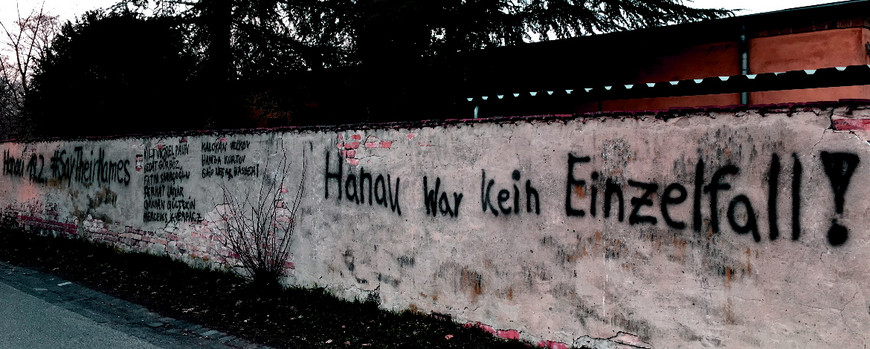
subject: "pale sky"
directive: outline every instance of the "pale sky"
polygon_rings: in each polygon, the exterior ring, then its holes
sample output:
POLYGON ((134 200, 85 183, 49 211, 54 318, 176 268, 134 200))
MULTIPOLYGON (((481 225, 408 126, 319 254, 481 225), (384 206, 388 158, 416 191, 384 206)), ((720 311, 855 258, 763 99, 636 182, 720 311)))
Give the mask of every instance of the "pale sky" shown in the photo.
MULTIPOLYGON (((72 20, 89 9, 109 7, 118 1, 114 0, 0 0, 0 21, 7 23, 16 18, 16 3, 20 8, 23 16, 34 9, 38 9, 44 1, 45 7, 49 12, 60 16, 62 21, 72 20)), ((833 3, 838 1, 822 0, 696 0, 686 3, 696 7, 721 7, 733 9, 746 9, 737 13, 738 15, 779 10, 789 8, 799 7, 825 3, 833 3)))
MULTIPOLYGON (((48 13, 60 16, 61 22, 74 19, 88 10, 98 8, 108 7, 116 3, 116 0, 44 0, 45 9, 48 13)), ((17 18, 16 4, 20 10, 21 16, 25 16, 33 10, 38 10, 43 3, 43 0, 0 0, 0 21, 6 24, 17 18)))
MULTIPOLYGON (((13 21, 18 18, 18 11, 23 17, 34 10, 38 10, 43 3, 48 13, 60 16, 61 23, 75 19, 89 9, 106 8, 115 4, 118 0, 0 0, 0 21, 10 27, 13 21)), ((694 0, 684 2, 695 7, 712 7, 744 10, 736 12, 736 16, 764 12, 828 3, 839 2, 828 0, 694 0)))
POLYGON ((694 7, 708 7, 734 9, 745 9, 734 14, 739 15, 743 15, 755 13, 768 12, 786 9, 830 3, 840 2, 842 1, 820 0, 696 0, 686 3, 694 7))

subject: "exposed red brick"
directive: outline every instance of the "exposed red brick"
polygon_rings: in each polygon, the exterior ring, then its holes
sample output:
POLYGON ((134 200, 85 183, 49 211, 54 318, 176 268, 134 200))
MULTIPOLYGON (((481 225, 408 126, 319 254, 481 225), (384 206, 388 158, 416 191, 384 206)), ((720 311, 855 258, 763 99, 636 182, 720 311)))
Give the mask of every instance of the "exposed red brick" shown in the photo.
POLYGON ((498 330, 495 335, 501 338, 514 340, 518 340, 520 339, 520 335, 518 331, 514 330, 498 330))
POLYGON ((833 121, 833 126, 835 130, 843 131, 854 130, 870 130, 870 119, 837 119, 833 121))
POLYGON ((496 330, 492 327, 479 322, 475 324, 475 328, 476 327, 484 331, 485 332, 495 335, 496 334, 496 330))

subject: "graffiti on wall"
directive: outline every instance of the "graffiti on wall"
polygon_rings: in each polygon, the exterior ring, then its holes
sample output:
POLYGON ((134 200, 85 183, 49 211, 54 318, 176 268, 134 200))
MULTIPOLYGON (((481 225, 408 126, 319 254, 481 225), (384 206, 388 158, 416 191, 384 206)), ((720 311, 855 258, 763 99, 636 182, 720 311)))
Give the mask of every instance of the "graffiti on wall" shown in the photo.
MULTIPOLYGON (((573 219, 593 218, 624 223, 630 226, 659 226, 675 230, 691 229, 697 232, 707 229, 716 234, 726 231, 749 236, 758 244, 765 238, 771 241, 780 239, 780 198, 786 196, 790 211, 790 239, 797 241, 802 235, 801 215, 806 208, 801 207, 804 165, 797 154, 791 154, 788 174, 783 169, 783 159, 777 154, 772 155, 764 178, 758 178, 767 184, 767 203, 751 201, 749 193, 733 184, 744 172, 740 165, 728 164, 712 167, 700 159, 695 163, 692 183, 662 183, 652 180, 644 181, 628 178, 604 176, 602 171, 591 169, 592 157, 570 153, 567 156, 564 199, 564 215, 573 219), (781 189, 780 181, 788 182, 787 190, 781 189), (759 221, 760 214, 767 218, 767 222, 759 221)), ((401 215, 398 176, 394 186, 390 176, 371 173, 361 166, 358 173, 345 169, 340 158, 332 165, 331 156, 327 151, 324 180, 324 199, 336 194, 336 202, 349 201, 358 205, 364 204, 387 207, 401 215)), ((540 215, 542 210, 540 194, 532 180, 524 178, 520 170, 511 171, 510 180, 494 175, 492 171, 481 170, 479 213, 492 217, 507 217, 533 214, 540 215)), ((837 217, 843 217, 846 191, 861 159, 854 153, 822 151, 819 165, 824 171, 832 190, 829 210, 837 217)), ((447 188, 447 182, 438 177, 422 176, 423 200, 419 208, 428 216, 459 218, 464 193, 447 188)), ((825 234, 831 246, 840 246, 848 241, 849 229, 836 217, 825 234)))
MULTIPOLYGON (((565 214, 572 217, 584 217, 587 213, 594 217, 600 214, 609 219, 615 209, 615 219, 623 223, 627 212, 629 225, 656 225, 663 221, 670 229, 685 230, 688 223, 674 219, 671 211, 681 206, 688 206, 689 192, 691 187, 691 226, 697 232, 702 231, 705 217, 709 223, 709 229, 714 233, 720 233, 725 222, 732 231, 740 235, 749 234, 756 243, 762 240, 761 228, 758 218, 758 209, 766 209, 770 241, 779 239, 779 214, 780 180, 782 170, 781 159, 777 154, 772 155, 766 180, 768 184, 768 200, 765 206, 753 205, 746 192, 740 192, 728 182, 741 174, 741 168, 733 164, 727 164, 713 169, 712 174, 706 182, 707 168, 703 160, 698 160, 695 167, 694 182, 690 184, 670 183, 663 187, 659 183, 635 181, 630 179, 624 182, 617 178, 604 178, 599 172, 592 170, 587 178, 576 178, 583 164, 590 162, 590 157, 568 154, 565 204, 565 214), (720 198, 727 191, 738 192, 727 203, 725 213, 720 210, 720 198), (588 201, 583 195, 573 195, 579 190, 591 190, 588 201), (634 195, 626 201, 624 195, 626 187, 633 189, 634 195), (701 215, 705 200, 707 205, 709 217, 701 215), (658 203, 654 202, 653 197, 661 198, 658 203), (602 206, 599 212, 599 202, 602 206)), ((833 189, 833 202, 836 213, 842 215, 844 196, 851 178, 859 162, 858 156, 850 153, 837 153, 821 152, 821 163, 833 189)), ((801 221, 801 187, 803 175, 803 166, 797 154, 792 154, 791 182, 791 240, 799 240, 802 234, 801 221)), ((848 229, 834 220, 831 228, 827 233, 828 242, 834 246, 843 245, 848 239, 848 229)))
POLYGON ((68 186, 74 183, 89 186, 94 184, 99 185, 120 184, 126 186, 130 184, 131 178, 130 160, 122 159, 112 159, 108 157, 105 149, 101 148, 87 150, 82 146, 76 146, 72 150, 62 149, 56 150, 50 155, 33 153, 25 160, 24 156, 15 157, 8 149, 3 152, 3 175, 26 178, 32 182, 43 184, 64 184, 68 186))
POLYGON ((185 138, 176 145, 165 145, 159 144, 152 148, 147 148, 143 157, 143 188, 144 208, 143 219, 144 223, 155 222, 168 223, 188 221, 198 221, 202 219, 196 209, 196 200, 190 192, 186 191, 186 185, 191 176, 191 171, 184 168, 183 158, 189 154, 190 148, 185 138))
MULTIPOLYGON (((845 200, 845 194, 848 189, 852 177, 861 159, 856 154, 848 153, 836 153, 822 152, 821 155, 824 171, 830 182, 834 196, 833 200, 836 214, 839 216, 843 215, 845 200)), ((848 228, 840 224, 837 219, 833 219, 827 235, 830 244, 837 246, 845 243, 848 239, 848 228)))
POLYGON ((499 216, 500 213, 505 216, 513 214, 516 215, 520 214, 524 202, 524 212, 531 213, 540 214, 540 197, 537 190, 532 185, 530 180, 526 180, 523 193, 521 194, 520 189, 521 173, 518 169, 513 171, 511 177, 513 181, 512 187, 499 189, 496 187, 497 191, 492 190, 496 183, 495 179, 491 178, 487 182, 487 174, 485 170, 482 170, 481 189, 481 206, 483 212, 488 212, 495 216, 499 216))
POLYGON ((385 175, 368 172, 361 166, 357 175, 349 170, 345 176, 344 167, 344 162, 338 155, 334 166, 330 165, 331 154, 327 152, 325 156, 324 187, 324 199, 330 199, 330 187, 334 185, 334 194, 337 202, 347 201, 356 205, 364 205, 387 208, 401 216, 402 212, 400 204, 400 188, 401 178, 396 177, 394 183, 390 174, 385 175))
MULTIPOLYGON (((405 203, 401 178, 394 173, 357 165, 349 165, 341 155, 327 151, 324 155, 323 197, 338 204, 381 209, 400 215, 410 207, 429 217, 459 218, 465 215, 503 219, 540 216, 546 210, 563 215, 571 222, 592 219, 631 226, 654 226, 672 230, 739 234, 759 243, 781 239, 800 240, 805 233, 803 219, 808 210, 828 212, 829 221, 823 234, 831 246, 841 246, 849 241, 850 229, 845 216, 849 189, 861 161, 857 154, 849 152, 821 151, 810 160, 797 154, 772 154, 764 161, 762 178, 748 178, 746 164, 726 163, 711 165, 701 158, 688 163, 683 181, 661 181, 652 173, 644 179, 626 177, 602 170, 589 154, 565 152, 563 165, 549 177, 529 176, 528 171, 485 168, 463 182, 448 177, 423 173, 417 190, 423 189, 418 202, 405 203), (824 175, 830 197, 817 202, 828 202, 824 207, 803 207, 808 168, 824 175), (559 207, 547 207, 539 189, 542 182, 560 183, 559 207), (740 187, 747 183, 765 183, 762 191, 740 187), (456 183, 479 183, 479 196, 476 188, 464 188, 456 183)), ((111 195, 91 196, 92 205, 115 204, 119 196, 109 186, 130 186, 133 171, 142 171, 143 221, 165 223, 200 220, 195 193, 189 191, 191 147, 183 137, 177 144, 148 147, 134 161, 115 157, 106 148, 79 146, 58 149, 48 153, 3 150, 2 175, 48 185, 98 185, 111 195)), ((201 179, 218 178, 227 180, 260 176, 260 166, 249 155, 251 141, 244 138, 228 139, 224 137, 200 143, 201 179)))
POLYGON ((433 217, 437 217, 439 213, 443 216, 454 218, 458 217, 461 201, 464 193, 452 192, 452 196, 445 190, 441 186, 442 182, 440 177, 435 177, 434 185, 430 190, 428 176, 423 176, 423 191, 424 203, 427 215, 431 214, 433 217))
POLYGON ((251 164, 245 152, 250 146, 251 142, 248 140, 240 139, 229 141, 225 138, 221 138, 214 142, 203 142, 201 145, 201 179, 215 177, 227 179, 231 179, 241 177, 260 177, 260 164, 251 164))

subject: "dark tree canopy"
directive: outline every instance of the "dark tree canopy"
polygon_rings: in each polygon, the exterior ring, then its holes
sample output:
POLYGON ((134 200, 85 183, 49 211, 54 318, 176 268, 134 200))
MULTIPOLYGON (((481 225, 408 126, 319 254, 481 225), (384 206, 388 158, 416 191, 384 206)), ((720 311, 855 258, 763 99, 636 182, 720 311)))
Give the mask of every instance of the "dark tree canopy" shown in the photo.
POLYGON ((723 9, 698 9, 686 6, 683 0, 358 0, 165 0, 127 0, 119 3, 116 8, 131 11, 151 10, 156 13, 186 19, 191 44, 198 45, 210 60, 222 60, 231 65, 237 75, 246 78, 281 75, 291 70, 331 68, 364 64, 417 62, 427 57, 449 55, 491 47, 515 45, 534 40, 545 40, 657 26, 717 18, 732 13, 723 9))
POLYGON ((437 1, 416 0, 362 0, 357 2, 358 16, 355 30, 358 45, 358 59, 364 62, 386 58, 396 54, 403 59, 440 55, 448 55, 491 47, 516 45, 534 39, 540 40, 559 39, 591 34, 634 29, 716 18, 730 14, 729 11, 717 9, 697 9, 685 6, 681 0, 454 0, 437 1))
POLYGON ((195 62, 193 57, 184 54, 182 34, 164 18, 144 19, 132 14, 102 14, 91 11, 75 23, 66 23, 40 64, 27 105, 41 135, 88 135, 149 132, 191 127, 199 123, 193 111, 198 97, 190 92, 189 81, 195 62))
POLYGON ((446 105, 431 105, 430 100, 452 101, 467 75, 456 58, 486 48, 517 45, 529 41, 568 37, 717 18, 731 13, 721 9, 693 9, 680 0, 193 0, 122 0, 108 13, 93 12, 65 26, 41 64, 27 105, 42 135, 82 135, 136 133, 178 129, 253 126, 246 118, 252 115, 288 115, 283 122, 295 124, 394 120, 423 105, 430 114, 416 112, 417 117, 438 117, 446 105))

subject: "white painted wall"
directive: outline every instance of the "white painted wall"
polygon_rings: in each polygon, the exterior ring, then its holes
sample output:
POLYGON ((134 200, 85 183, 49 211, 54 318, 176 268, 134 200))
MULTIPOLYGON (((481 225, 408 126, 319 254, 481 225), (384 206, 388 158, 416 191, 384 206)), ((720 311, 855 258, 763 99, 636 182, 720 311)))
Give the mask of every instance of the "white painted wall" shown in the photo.
POLYGON ((288 192, 293 193, 303 171, 305 193, 294 241, 288 283, 326 287, 342 297, 376 297, 387 309, 413 308, 452 315, 458 322, 479 322, 500 330, 518 330, 523 339, 572 343, 590 338, 608 338, 624 331, 655 347, 762 347, 827 346, 870 342, 864 329, 870 324, 870 282, 867 186, 870 156, 867 142, 853 133, 831 130, 832 118, 852 118, 851 109, 834 105, 776 110, 697 111, 665 120, 654 116, 550 118, 451 123, 435 126, 368 126, 357 129, 313 129, 231 134, 195 134, 140 138, 0 144, 4 157, 0 196, 7 214, 31 229, 66 230, 88 238, 194 261, 219 262, 230 253, 219 246, 215 212, 223 184, 240 193, 252 193, 263 179, 272 175, 284 153, 290 161, 288 192), (622 194, 623 213, 620 217, 618 191, 622 194))

